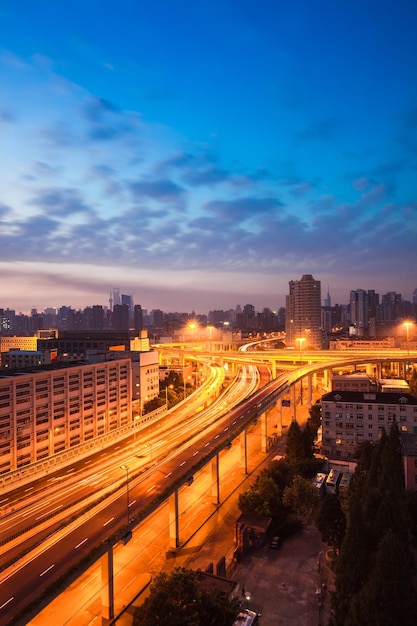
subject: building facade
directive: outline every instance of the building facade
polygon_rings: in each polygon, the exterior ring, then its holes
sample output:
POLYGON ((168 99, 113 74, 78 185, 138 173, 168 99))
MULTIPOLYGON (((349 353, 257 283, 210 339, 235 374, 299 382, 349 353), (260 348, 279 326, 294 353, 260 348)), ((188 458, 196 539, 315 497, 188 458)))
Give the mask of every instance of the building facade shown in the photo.
POLYGON ((322 453, 332 459, 352 459, 356 450, 364 441, 377 442, 383 429, 388 433, 395 418, 401 433, 417 433, 417 398, 407 393, 392 393, 349 391, 333 391, 322 396, 322 453))
POLYGON ((132 420, 131 360, 125 358, 102 363, 78 365, 45 369, 41 371, 0 377, 0 474, 6 473, 83 443, 127 424, 132 420))
POLYGON ((320 281, 314 279, 311 274, 306 274, 302 276, 301 280, 289 282, 289 294, 286 298, 286 345, 301 349, 299 340, 303 338, 302 348, 321 349, 323 344, 323 334, 321 324, 321 285, 320 281))

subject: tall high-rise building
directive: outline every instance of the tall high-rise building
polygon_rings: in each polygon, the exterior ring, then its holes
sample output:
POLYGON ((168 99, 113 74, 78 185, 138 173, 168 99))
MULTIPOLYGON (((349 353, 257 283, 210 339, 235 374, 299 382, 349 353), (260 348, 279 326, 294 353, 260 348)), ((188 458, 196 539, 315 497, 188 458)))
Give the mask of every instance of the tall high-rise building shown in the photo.
POLYGON ((141 305, 137 304, 135 305, 134 306, 134 328, 136 333, 144 329, 144 326, 143 313, 141 305))
POLYGON ((367 291, 360 289, 350 291, 350 320, 351 324, 355 330, 355 334, 362 337, 368 329, 368 313, 369 299, 367 291))
POLYGON ((304 274, 300 280, 289 281, 289 295, 286 296, 286 345, 305 349, 309 347, 316 349, 321 349, 323 334, 321 326, 321 285, 320 281, 314 279, 311 274, 304 274), (303 339, 302 343, 299 339, 303 339))

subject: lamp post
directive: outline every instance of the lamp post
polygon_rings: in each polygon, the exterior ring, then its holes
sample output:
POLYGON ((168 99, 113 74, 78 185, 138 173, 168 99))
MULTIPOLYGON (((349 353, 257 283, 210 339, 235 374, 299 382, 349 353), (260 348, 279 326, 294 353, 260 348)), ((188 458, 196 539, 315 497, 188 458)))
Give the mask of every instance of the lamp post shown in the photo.
POLYGON ((245 591, 246 607, 248 610, 249 606, 249 602, 251 598, 251 593, 249 591, 245 591))
POLYGON ((297 339, 295 340, 299 342, 300 354, 300 367, 302 364, 302 349, 303 343, 305 340, 305 338, 304 337, 295 338, 297 339))
POLYGON ((127 523, 129 526, 129 468, 125 465, 121 465, 120 468, 126 471, 126 487, 127 505, 127 523))
POLYGON ((409 330, 412 325, 412 323, 413 322, 407 321, 403 323, 403 324, 406 329, 406 333, 407 351, 407 356, 409 356, 409 330))

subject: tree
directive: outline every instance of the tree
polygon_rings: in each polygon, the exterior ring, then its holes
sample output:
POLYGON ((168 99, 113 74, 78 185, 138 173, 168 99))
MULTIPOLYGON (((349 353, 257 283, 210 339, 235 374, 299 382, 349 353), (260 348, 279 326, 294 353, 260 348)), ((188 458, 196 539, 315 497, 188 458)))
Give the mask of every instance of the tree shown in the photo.
POLYGON ((413 365, 409 383, 410 394, 417 397, 417 368, 413 365))
POLYGON ((136 609, 133 624, 139 626, 171 626, 175 624, 183 626, 199 626, 204 623, 210 626, 230 626, 238 613, 239 607, 237 601, 229 601, 227 597, 219 591, 207 592, 202 589, 199 578, 199 572, 180 567, 176 567, 170 575, 164 572, 157 575, 150 585, 150 594, 141 606, 136 609))
POLYGON ((404 546, 395 536, 390 529, 381 541, 375 559, 375 563, 368 582, 361 590, 358 605, 360 613, 358 623, 368 624, 370 626, 389 626, 399 624, 406 626, 415 626, 417 613, 416 588, 414 580, 414 573, 410 567, 410 559, 404 546))
POLYGON ((303 438, 301 430, 298 423, 295 419, 291 424, 288 430, 286 446, 286 458, 290 464, 295 465, 305 458, 305 450, 303 438))
POLYGON ((307 516, 317 505, 318 499, 318 493, 312 482, 296 474, 290 486, 285 488, 283 495, 283 504, 299 515, 303 517, 307 516))
POLYGON ((321 403, 314 403, 309 410, 309 416, 308 422, 313 433, 315 438, 319 428, 321 424, 321 403))
POLYGON ((327 494, 322 498, 317 517, 317 526, 322 536, 322 540, 333 548, 335 554, 338 554, 344 538, 346 530, 346 518, 341 506, 340 502, 337 496, 333 494, 327 494))
POLYGON ((254 484, 247 490, 239 494, 238 503, 238 507, 241 512, 245 514, 254 514, 268 517, 277 515, 281 506, 280 492, 278 487, 274 480, 266 474, 262 473, 258 477, 254 484))

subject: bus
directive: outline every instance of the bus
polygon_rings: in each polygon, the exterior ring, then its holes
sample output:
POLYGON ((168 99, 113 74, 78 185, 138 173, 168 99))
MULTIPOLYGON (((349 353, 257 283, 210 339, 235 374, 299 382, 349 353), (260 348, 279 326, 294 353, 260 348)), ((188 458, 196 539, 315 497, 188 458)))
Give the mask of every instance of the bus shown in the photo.
POLYGON ((260 615, 257 613, 249 609, 245 609, 240 611, 236 619, 233 624, 233 626, 259 626, 259 619, 260 615))
POLYGON ((313 483, 314 487, 318 490, 319 495, 321 496, 323 495, 325 491, 327 475, 324 473, 317 473, 314 479, 313 478, 313 483))
POLYGON ((340 494, 346 495, 349 489, 350 482, 352 477, 352 474, 348 472, 343 472, 339 484, 339 490, 340 494))
POLYGON ((326 480, 326 492, 329 493, 333 494, 337 494, 338 492, 339 483, 341 478, 341 473, 340 471, 335 469, 331 469, 328 476, 326 480))

